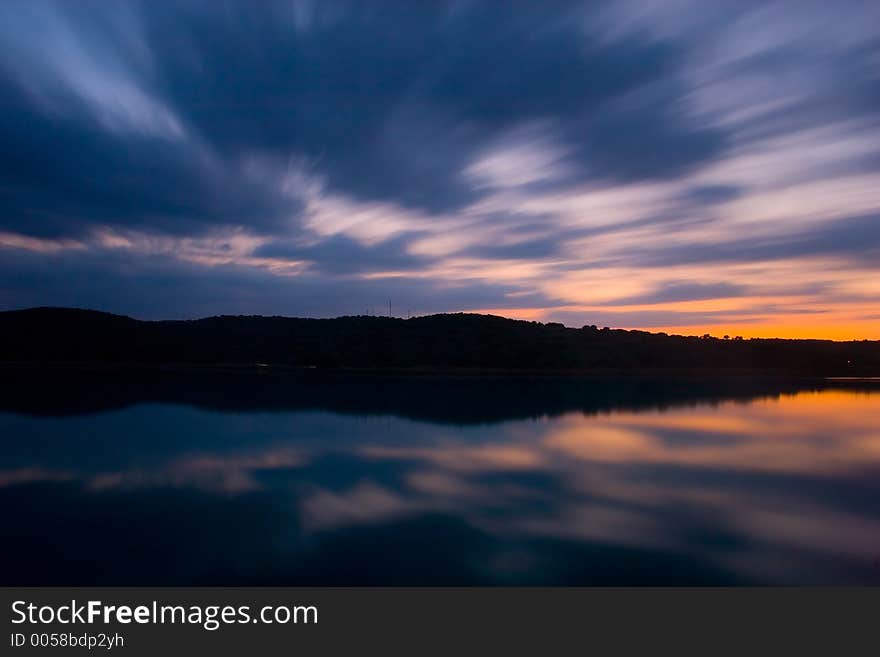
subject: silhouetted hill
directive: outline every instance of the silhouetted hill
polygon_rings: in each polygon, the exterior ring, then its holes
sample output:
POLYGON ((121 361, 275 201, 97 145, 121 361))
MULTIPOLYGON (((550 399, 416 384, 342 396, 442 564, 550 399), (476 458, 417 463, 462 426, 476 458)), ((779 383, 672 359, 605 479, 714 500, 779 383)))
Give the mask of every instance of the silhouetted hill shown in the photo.
POLYGON ((761 373, 806 376, 880 376, 880 341, 845 342, 767 339, 736 340, 675 336, 637 331, 599 329, 595 327, 567 328, 560 324, 519 321, 490 315, 444 314, 407 319, 362 316, 325 319, 247 316, 224 316, 184 321, 142 321, 101 312, 58 308, 39 308, 0 313, 0 361, 26 363, 241 365, 269 364, 274 366, 365 369, 466 369, 523 371, 761 373))

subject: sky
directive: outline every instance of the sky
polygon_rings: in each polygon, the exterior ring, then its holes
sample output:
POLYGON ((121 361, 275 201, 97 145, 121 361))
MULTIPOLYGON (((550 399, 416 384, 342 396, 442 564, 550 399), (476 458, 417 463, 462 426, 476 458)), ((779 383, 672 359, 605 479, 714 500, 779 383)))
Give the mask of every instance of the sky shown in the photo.
POLYGON ((109 0, 2 0, 0 17, 0 310, 49 305, 85 307, 152 319, 251 313, 321 317, 368 314, 418 315, 439 312, 487 312, 523 319, 696 334, 880 340, 880 7, 878 2, 631 0, 586 2, 109 0))

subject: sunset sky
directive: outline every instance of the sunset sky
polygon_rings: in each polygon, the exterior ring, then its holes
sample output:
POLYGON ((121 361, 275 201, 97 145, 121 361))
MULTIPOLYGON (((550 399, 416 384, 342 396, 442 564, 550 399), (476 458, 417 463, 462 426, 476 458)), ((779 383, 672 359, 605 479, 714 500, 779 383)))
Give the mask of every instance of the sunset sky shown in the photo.
POLYGON ((0 310, 55 304, 92 308, 152 319, 229 314, 328 316, 392 312, 400 316, 455 311, 488 312, 518 318, 696 334, 880 339, 880 2, 712 2, 685 0, 592 2, 270 1, 2 0, 0 9, 0 310))

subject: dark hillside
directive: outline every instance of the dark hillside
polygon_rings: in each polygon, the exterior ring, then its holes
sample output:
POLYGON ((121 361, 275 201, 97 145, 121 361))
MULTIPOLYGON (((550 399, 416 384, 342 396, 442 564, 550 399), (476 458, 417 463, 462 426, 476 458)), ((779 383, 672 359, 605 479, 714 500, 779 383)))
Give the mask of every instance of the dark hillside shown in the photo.
POLYGON ((603 372, 700 372, 765 373, 804 376, 880 376, 880 341, 846 342, 762 339, 736 340, 675 336, 637 331, 598 329, 594 327, 574 328, 474 314, 445 314, 406 319, 361 316, 323 319, 247 316, 223 316, 197 320, 148 322, 95 311, 54 308, 40 308, 0 313, 0 361, 23 363, 77 363, 282 365, 292 367, 449 370, 456 369, 603 372))

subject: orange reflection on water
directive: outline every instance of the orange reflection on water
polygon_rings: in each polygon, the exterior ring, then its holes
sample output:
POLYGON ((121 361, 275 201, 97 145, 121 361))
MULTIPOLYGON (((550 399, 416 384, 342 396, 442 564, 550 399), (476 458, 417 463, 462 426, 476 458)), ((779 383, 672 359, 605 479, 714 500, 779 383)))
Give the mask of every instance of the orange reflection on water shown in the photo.
POLYGON ((748 403, 726 402, 718 405, 631 414, 616 414, 593 419, 571 414, 556 423, 542 441, 545 447, 581 460, 607 462, 682 464, 717 468, 819 474, 860 468, 880 459, 880 395, 842 391, 806 392, 748 403))
POLYGON ((880 545, 880 521, 871 498, 880 461, 880 393, 825 390, 759 399, 591 415, 572 413, 536 422, 515 422, 505 425, 500 443, 478 445, 449 435, 434 446, 364 447, 360 454, 370 459, 408 462, 412 470, 404 482, 406 506, 370 490, 362 504, 353 499, 365 491, 351 490, 352 498, 321 500, 325 515, 352 522, 340 509, 370 508, 379 520, 388 515, 428 511, 452 514, 493 535, 552 539, 690 554, 724 570, 741 574, 747 581, 796 583, 816 578, 813 559, 822 558, 854 571, 840 577, 853 582, 874 581, 873 563, 880 545), (547 476, 554 484, 549 490, 527 484, 541 479, 505 479, 497 474, 516 472, 547 476), (720 543, 700 543, 707 536, 724 538, 720 543), (839 490, 849 490, 850 498, 839 496, 839 490))

